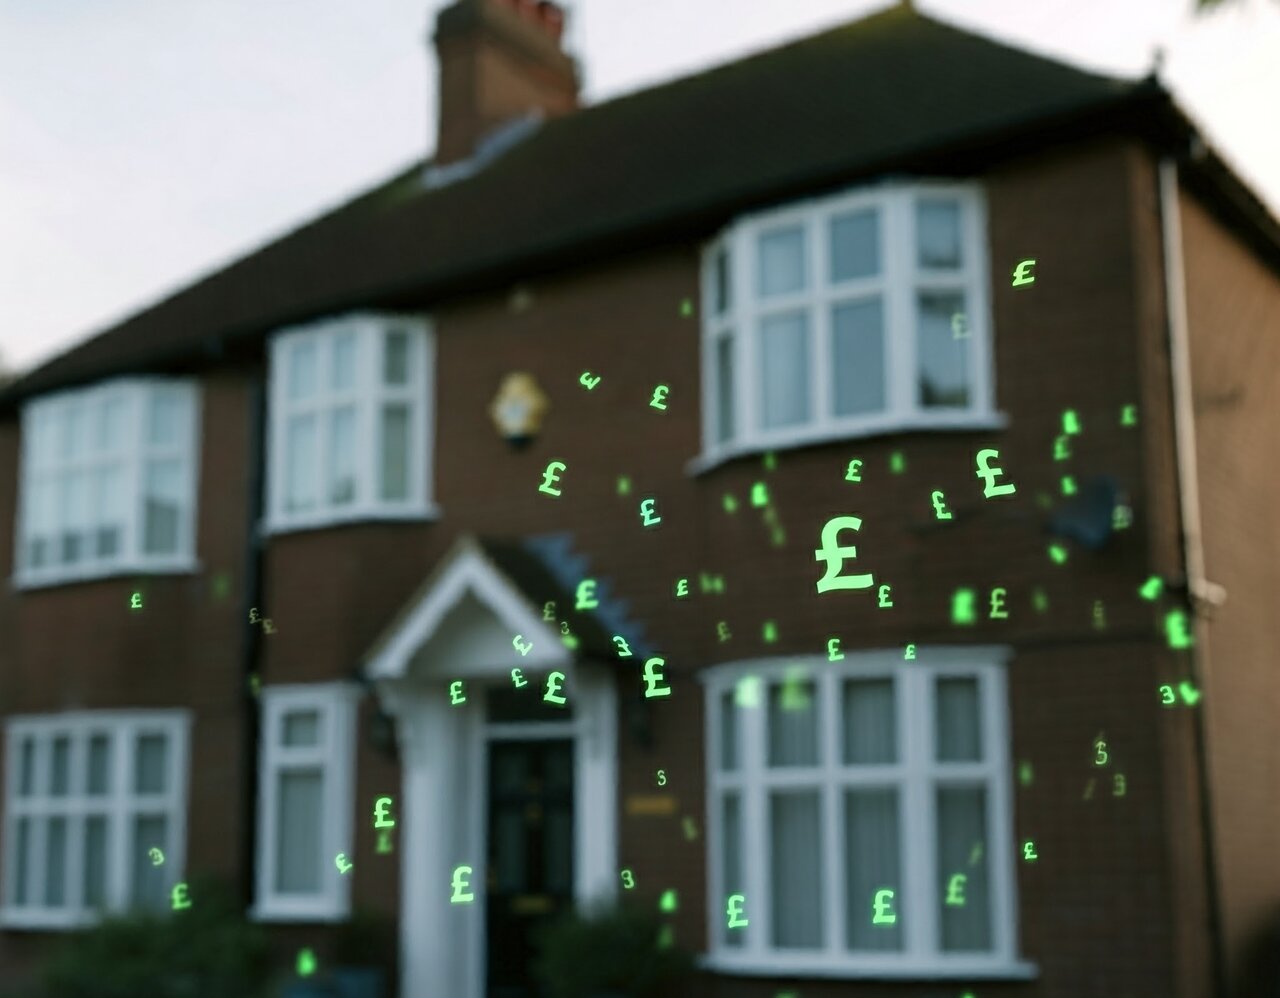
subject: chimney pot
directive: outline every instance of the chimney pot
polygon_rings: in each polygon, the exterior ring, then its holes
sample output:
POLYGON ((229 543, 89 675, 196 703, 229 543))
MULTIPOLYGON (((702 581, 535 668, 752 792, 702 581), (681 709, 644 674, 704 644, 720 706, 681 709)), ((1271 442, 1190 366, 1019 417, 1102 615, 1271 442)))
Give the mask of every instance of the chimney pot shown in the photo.
POLYGON ((554 40, 560 41, 563 33, 565 22, 565 15, 563 10, 550 0, 539 0, 538 11, 540 19, 545 28, 554 40))

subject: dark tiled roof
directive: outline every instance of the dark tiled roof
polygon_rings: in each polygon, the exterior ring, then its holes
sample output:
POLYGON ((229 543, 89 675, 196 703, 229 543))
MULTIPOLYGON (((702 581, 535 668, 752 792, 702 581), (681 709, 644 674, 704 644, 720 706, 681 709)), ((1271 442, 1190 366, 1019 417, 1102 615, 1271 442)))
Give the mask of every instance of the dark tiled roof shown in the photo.
POLYGON ((351 203, 283 237, 73 348, 0 393, 0 406, 52 388, 134 370, 175 370, 238 347, 283 324, 352 307, 420 304, 655 241, 704 235, 742 209, 891 170, 960 170, 996 155, 991 142, 1094 118, 1141 98, 1168 97, 1152 85, 1099 77, 898 8, 702 73, 552 120, 472 178, 431 191, 416 182, 421 164, 351 203))

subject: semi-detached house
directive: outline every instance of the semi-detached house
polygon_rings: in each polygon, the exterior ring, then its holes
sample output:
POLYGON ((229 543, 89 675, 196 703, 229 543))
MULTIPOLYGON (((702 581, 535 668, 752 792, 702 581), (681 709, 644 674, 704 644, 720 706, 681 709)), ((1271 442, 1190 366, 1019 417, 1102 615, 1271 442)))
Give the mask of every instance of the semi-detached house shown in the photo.
POLYGON ((1277 373, 1280 369, 1280 228, 1155 79, 1121 80, 1085 72, 934 20, 904 6, 601 105, 582 108, 557 6, 520 0, 458 0, 435 21, 441 105, 435 155, 56 357, 0 392, 0 548, 0 712, 4 725, 0 838, 0 965, 21 975, 64 933, 131 904, 168 905, 175 882, 210 873, 230 881, 289 958, 365 908, 395 918, 397 992, 406 998, 526 995, 530 926, 578 900, 678 893, 671 934, 698 955, 700 996, 843 995, 1200 996, 1237 971, 1280 891, 1272 831, 1279 825, 1276 644, 1277 373), (871 572, 874 589, 817 591, 824 525, 847 515, 862 521, 846 571, 871 572), (989 448, 1016 494, 985 498, 974 456, 989 448), (475 904, 450 904, 454 870, 469 865, 475 904), (645 697, 644 666, 658 657, 670 696, 645 697), (391 796, 395 833, 381 845, 373 807, 391 796), (726 898, 745 898, 746 927, 727 926, 726 898), (564 708, 543 700, 550 673, 563 674, 564 708), (964 870, 966 904, 945 903, 954 871, 964 870), (873 911, 882 890, 892 890, 894 923, 873 911), (557 461, 559 496, 539 489, 557 461), (577 608, 584 579, 599 605, 577 608))

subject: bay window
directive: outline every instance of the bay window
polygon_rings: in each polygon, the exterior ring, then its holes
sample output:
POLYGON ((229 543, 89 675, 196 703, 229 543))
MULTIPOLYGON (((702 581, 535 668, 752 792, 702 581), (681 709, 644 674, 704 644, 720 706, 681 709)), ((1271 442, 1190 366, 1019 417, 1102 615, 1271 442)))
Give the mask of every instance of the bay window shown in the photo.
POLYGON ((189 715, 186 711, 95 711, 11 718, 6 722, 8 766, 4 807, 4 890, 0 918, 5 926, 23 928, 68 928, 93 922, 100 912, 141 908, 166 909, 173 884, 184 881, 189 715))
POLYGON ((193 570, 194 566, 194 531, 198 441, 198 401, 194 383, 133 377, 36 398, 22 408, 21 491, 16 580, 19 585, 38 585, 96 577, 120 572, 193 570))
POLYGON ((819 659, 796 667, 774 660, 717 666, 706 672, 708 756, 710 966, 728 972, 904 977, 940 975, 1023 976, 1028 968, 1016 960, 1013 838, 1003 655, 997 648, 922 648, 919 660, 904 668, 896 651, 848 653, 838 664, 819 659), (743 896, 747 927, 730 928, 725 915, 727 898, 743 896))
POLYGON ((353 519, 411 517, 429 513, 432 342, 426 324, 418 318, 353 314, 277 334, 271 348, 270 526, 275 530, 302 528, 353 519))
POLYGON ((911 428, 973 428, 999 425, 993 407, 984 202, 975 184, 916 184, 867 188, 749 216, 730 227, 705 250, 703 268, 704 465, 742 452, 911 428))

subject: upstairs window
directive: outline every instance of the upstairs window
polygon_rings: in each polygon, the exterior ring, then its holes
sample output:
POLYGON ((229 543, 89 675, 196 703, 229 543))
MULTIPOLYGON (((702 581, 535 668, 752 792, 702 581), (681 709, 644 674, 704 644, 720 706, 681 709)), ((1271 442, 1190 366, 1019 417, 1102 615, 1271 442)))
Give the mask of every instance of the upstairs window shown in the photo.
POLYGON ((34 399, 22 411, 22 481, 16 581, 21 585, 39 585, 130 571, 189 570, 194 567, 195 487, 198 445, 196 387, 189 382, 146 379, 126 379, 34 399))
POLYGON ((285 530, 354 519, 421 515, 427 512, 429 456, 431 338, 423 320, 378 316, 350 316, 283 333, 273 341, 271 356, 271 449, 269 510, 272 529, 285 530))
POLYGON ((706 456, 713 459, 747 451, 906 428, 990 425, 993 421, 984 208, 979 189, 971 185, 912 185, 861 190, 743 219, 708 247, 703 262, 704 342, 704 440, 706 456))
POLYGON ((39 928, 71 927, 92 922, 100 912, 139 908, 168 910, 174 884, 183 881, 189 725, 186 711, 98 711, 12 718, 7 722, 3 902, 0 919, 6 927, 39 928))

